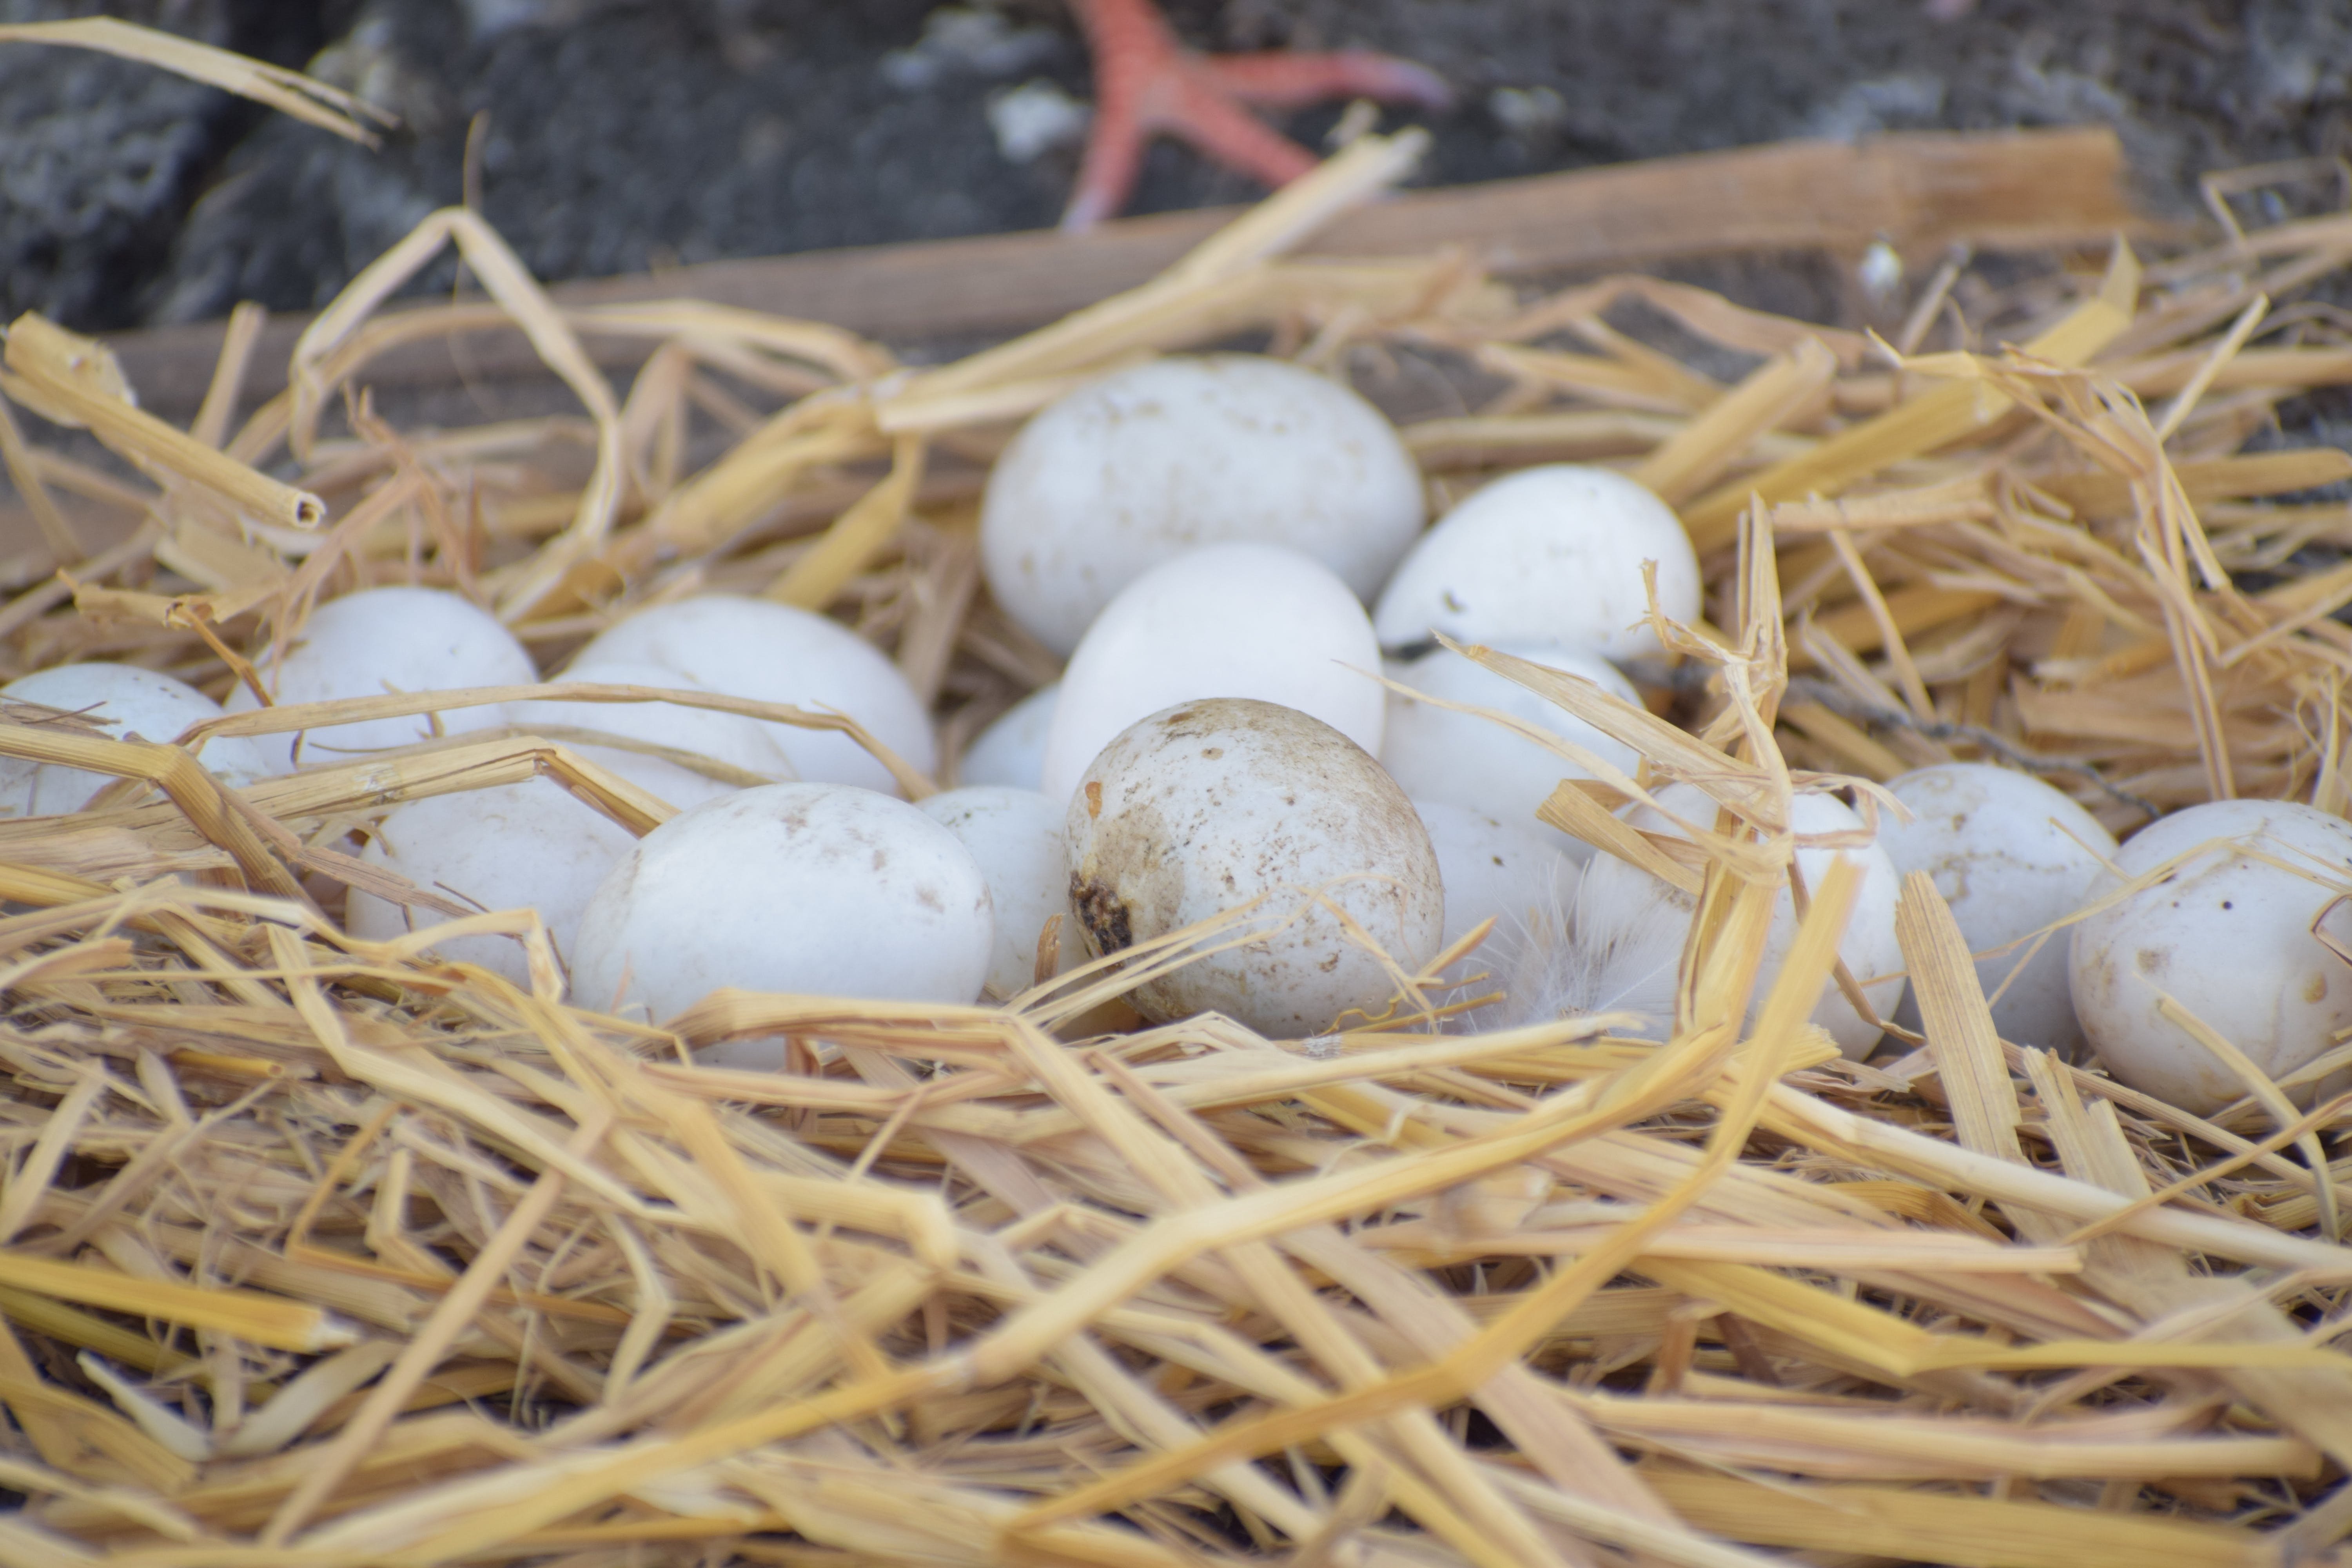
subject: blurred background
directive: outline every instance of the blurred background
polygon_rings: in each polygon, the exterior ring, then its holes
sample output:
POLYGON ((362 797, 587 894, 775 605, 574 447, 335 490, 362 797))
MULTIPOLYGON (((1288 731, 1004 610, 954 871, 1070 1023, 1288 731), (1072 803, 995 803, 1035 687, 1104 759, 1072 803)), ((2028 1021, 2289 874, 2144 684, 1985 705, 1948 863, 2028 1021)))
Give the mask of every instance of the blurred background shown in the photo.
MULTIPOLYGON (((204 320, 249 298, 280 311, 315 307, 429 210, 469 196, 544 279, 611 275, 736 257, 1051 226, 1073 183, 1091 88, 1087 50, 1065 0, 0 0, 0 20, 26 21, 107 11, 315 72, 391 109, 403 121, 373 153, 163 73, 74 50, 0 47, 0 312, 38 310, 83 331, 204 320)), ((1859 138, 1885 131, 2098 124, 2116 130, 2152 211, 2193 214, 2200 173, 2278 159, 2345 154, 2352 136, 2352 6, 2336 0, 2086 0, 2068 5, 1974 0, 1168 0, 1178 36, 1201 49, 1371 47, 1422 62, 1453 88, 1450 110, 1386 113, 1434 133, 1420 184, 1451 184, 1799 137, 1859 138)), ((1249 200, 1259 187, 1171 142, 1151 147, 1132 212, 1249 200)), ((1275 118, 1302 144, 1319 147, 1344 111, 1335 103, 1275 118)))

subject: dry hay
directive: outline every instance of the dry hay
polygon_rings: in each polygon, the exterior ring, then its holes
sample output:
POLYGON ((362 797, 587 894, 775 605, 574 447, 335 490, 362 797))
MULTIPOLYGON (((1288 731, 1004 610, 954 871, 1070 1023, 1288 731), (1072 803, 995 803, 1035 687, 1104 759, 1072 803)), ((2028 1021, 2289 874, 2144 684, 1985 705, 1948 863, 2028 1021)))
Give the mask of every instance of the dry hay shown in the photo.
MULTIPOLYGON (((2336 312, 2267 303, 2352 260, 2352 216, 2288 222, 2146 268, 2128 253, 1989 293, 1948 268, 1886 345, 1639 277, 1524 299, 1454 256, 1381 264, 1280 259, 1322 216, 1394 177, 1412 148, 1367 139, 1151 285, 1017 341, 928 370, 825 326, 692 304, 560 310, 475 216, 441 213, 361 279, 300 340, 288 392, 231 428, 257 315, 240 315, 205 409, 184 433, 133 408, 101 348, 27 317, 9 331, 3 392, 23 409, 93 432, 138 479, 0 424, 0 455, 66 572, 24 568, 0 619, 12 668, 121 657, 226 688, 321 597, 389 581, 448 584, 494 605, 550 664, 627 608, 719 587, 834 610, 889 647, 959 742, 1052 668, 977 592, 975 477, 1017 419, 1108 364, 1249 332, 1379 391, 1398 365, 1444 366, 1482 401, 1406 431, 1442 492, 1496 468, 1560 457, 1617 461, 1679 505, 1709 560, 1711 626, 1672 629, 1651 713, 1480 652, 1643 753, 1643 776, 1561 789, 1549 817, 1660 866, 1701 893, 1669 1040, 1619 1038, 1609 1017, 1444 1036, 1412 1010, 1309 1041, 1267 1041, 1219 1018, 1081 1036, 1135 973, 1232 934, 1202 930, 993 1008, 720 994, 662 1031, 573 1007, 529 913, 471 917, 530 945, 533 988, 337 929, 342 886, 434 902, 349 854, 350 836, 398 801, 548 773, 639 833, 670 811, 545 735, 476 734, 225 792, 185 745, 105 741, 64 715, 10 709, 0 748, 125 779, 77 817, 0 825, 0 1051, 10 1075, 0 1106, 0 1484, 28 1500, 0 1521, 0 1564, 844 1563, 1743 1564, 1793 1548, 1808 1561, 2224 1568, 2329 1552, 2352 1526, 2352 1363, 2335 1349, 2352 1255, 2332 1238, 2343 1190, 2289 1155, 2342 1118, 2340 1100, 2279 1126, 2273 1087, 2203 1121, 1997 1036, 1949 910, 1915 880, 1901 916, 1927 1042, 1878 1068, 1846 1065, 1803 1018, 1832 972, 1846 878, 1812 888, 1800 944, 1743 1030, 1796 790, 1852 787, 1942 758, 1995 755, 2043 771, 2111 821, 2235 791, 2342 807, 2352 564, 2242 593, 2231 578, 2352 542, 2352 507, 2261 503, 2352 474, 2340 452, 2243 450, 2284 396, 2352 380, 2336 312), (394 429, 363 390, 373 353, 513 321, 580 398, 582 416, 459 429, 394 429), (1623 833, 1601 808, 1683 779, 1723 808, 1696 858, 1623 833), (453 242, 488 297, 383 314, 397 285, 453 242), (782 1074, 695 1068, 688 1047, 774 1036, 792 1042, 782 1074), (619 395, 580 346, 603 332, 658 345, 619 395), (1634 303, 1679 330, 1679 358, 1614 325, 1634 303), (132 522, 121 543, 85 552, 92 520, 132 522)), ((203 727, 241 734, 504 698, 492 691, 255 712, 203 727)))

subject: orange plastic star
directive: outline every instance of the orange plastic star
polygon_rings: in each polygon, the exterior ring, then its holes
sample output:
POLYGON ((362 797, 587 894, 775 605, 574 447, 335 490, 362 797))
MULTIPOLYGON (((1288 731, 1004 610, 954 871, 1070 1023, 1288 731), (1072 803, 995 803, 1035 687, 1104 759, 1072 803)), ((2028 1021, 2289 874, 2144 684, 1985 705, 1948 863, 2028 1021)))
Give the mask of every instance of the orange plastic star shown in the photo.
POLYGON ((1314 167, 1316 156, 1268 127, 1243 106, 1293 108, 1338 98, 1360 98, 1440 110, 1452 102, 1451 90, 1434 73, 1413 62, 1365 50, 1204 56, 1182 47, 1152 0, 1070 0, 1088 41, 1097 87, 1094 120, 1075 192, 1062 221, 1065 230, 1083 230, 1120 210, 1133 191, 1146 142, 1155 134, 1177 135, 1215 162, 1276 186, 1285 184, 1314 167))

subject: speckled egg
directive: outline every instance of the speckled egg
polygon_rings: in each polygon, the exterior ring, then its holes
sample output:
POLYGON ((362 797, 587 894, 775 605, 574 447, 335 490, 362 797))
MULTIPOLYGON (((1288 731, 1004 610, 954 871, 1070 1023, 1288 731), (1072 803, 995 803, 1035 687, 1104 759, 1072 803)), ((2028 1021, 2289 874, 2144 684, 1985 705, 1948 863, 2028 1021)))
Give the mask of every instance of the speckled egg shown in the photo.
POLYGON ((1245 698, 1189 701, 1159 711, 1120 732, 1087 766, 1068 806, 1065 833, 1072 900, 1091 952, 1101 957, 1267 897, 1250 924, 1258 939, 1204 956, 1137 988, 1129 999, 1150 1018, 1167 1020, 1213 1009, 1272 1037, 1295 1038, 1328 1030, 1351 1010, 1381 1015, 1396 988, 1380 957, 1351 938, 1330 907, 1300 908, 1318 889, 1409 973, 1436 954, 1444 925, 1444 892, 1434 848, 1411 802, 1367 752, 1328 725, 1297 710, 1245 698))
MULTIPOLYGON (((2189 806, 2141 830, 2121 847, 2115 862, 2126 878, 2136 879, 2180 856, 2190 857, 2172 876, 2084 919, 2073 929, 2070 975, 2075 1010, 2091 1047, 2118 1079, 2198 1115, 2210 1113, 2246 1094, 2243 1080, 2160 1008, 2167 994, 2276 1080, 2331 1048, 2352 1024, 2352 969, 2312 934, 2318 922, 2341 945, 2352 947, 2352 910, 2329 906, 2352 886, 2352 823, 2304 804, 2247 798, 2189 806)), ((2306 1084, 2294 1096, 2307 1103, 2313 1091, 2306 1084)))

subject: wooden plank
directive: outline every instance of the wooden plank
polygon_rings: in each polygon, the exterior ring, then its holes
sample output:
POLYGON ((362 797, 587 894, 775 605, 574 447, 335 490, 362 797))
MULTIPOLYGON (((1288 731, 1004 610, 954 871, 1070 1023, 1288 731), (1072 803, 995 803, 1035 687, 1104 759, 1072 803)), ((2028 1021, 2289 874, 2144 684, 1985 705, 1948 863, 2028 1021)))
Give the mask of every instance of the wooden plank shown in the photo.
MULTIPOLYGON (((2123 152, 2110 131, 2093 129, 1977 134, 1908 133, 1854 142, 1789 142, 1404 194, 1339 218, 1307 247, 1314 254, 1359 257, 1412 255, 1459 245, 1507 275, 1603 268, 1734 252, 1822 249, 1853 255, 1879 237, 1915 256, 1962 240, 1990 248, 2027 248, 2092 242, 2150 227, 2125 195, 2123 152)), ((560 302, 581 306, 687 297, 831 323, 892 343, 1017 332, 1147 280, 1243 210, 1225 207, 1120 220, 1077 237, 1047 231, 823 251, 556 285, 560 302)), ((191 414, 203 396, 226 328, 209 322, 123 334, 111 342, 147 408, 191 414)), ((366 379, 381 387, 534 378, 541 374, 519 334, 502 330, 467 338, 462 371, 444 341, 401 349, 375 362, 366 379)), ((278 391, 294 340, 308 318, 289 316, 270 321, 254 355, 249 395, 278 391)), ((606 365, 625 369, 646 353, 642 341, 602 338, 590 345, 606 365)))

